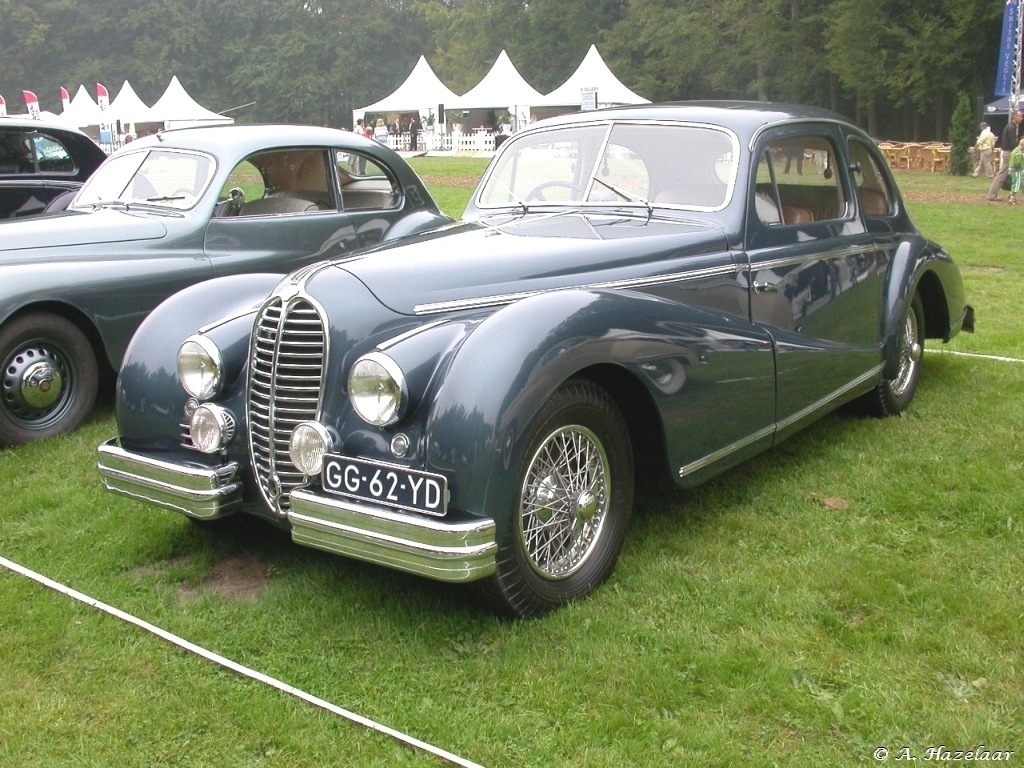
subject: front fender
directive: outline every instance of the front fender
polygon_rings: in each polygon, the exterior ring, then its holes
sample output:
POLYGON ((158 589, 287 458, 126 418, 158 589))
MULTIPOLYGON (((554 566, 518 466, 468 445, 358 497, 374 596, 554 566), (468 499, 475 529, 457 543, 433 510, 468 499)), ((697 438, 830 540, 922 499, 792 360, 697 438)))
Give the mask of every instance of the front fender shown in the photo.
MULTIPOLYGON (((668 455, 670 466, 681 467, 702 449, 701 438, 716 427, 713 404, 734 394, 741 400, 731 407, 746 430, 754 418, 773 419, 774 384, 771 340, 743 321, 639 293, 580 289, 539 294, 499 310, 473 328, 453 356, 436 391, 426 425, 429 464, 452 476, 453 507, 494 518, 500 527, 506 519, 516 492, 515 470, 527 448, 524 438, 535 415, 561 383, 585 370, 630 383, 628 391, 647 400, 663 420, 688 420, 694 425, 687 439, 669 436, 656 449, 668 455), (743 351, 758 352, 757 356, 728 354, 743 351)), ((650 440, 657 441, 662 430, 653 430, 650 440)))
POLYGON ((168 298, 149 315, 135 333, 126 351, 118 377, 116 401, 117 420, 122 444, 136 449, 173 450, 180 442, 180 424, 188 396, 178 381, 176 370, 178 349, 184 340, 202 328, 217 344, 224 357, 225 371, 224 392, 239 388, 246 360, 254 313, 283 277, 273 274, 249 274, 218 278, 196 284, 168 298))

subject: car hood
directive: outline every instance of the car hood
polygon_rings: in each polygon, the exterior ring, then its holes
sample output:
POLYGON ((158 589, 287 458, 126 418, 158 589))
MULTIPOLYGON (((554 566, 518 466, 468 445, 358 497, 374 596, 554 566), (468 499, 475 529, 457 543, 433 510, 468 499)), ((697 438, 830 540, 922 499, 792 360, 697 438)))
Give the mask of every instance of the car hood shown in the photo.
POLYGON ((356 277, 388 308, 404 315, 501 304, 535 292, 575 286, 626 285, 688 270, 685 259, 703 254, 720 253, 728 248, 722 229, 708 222, 649 219, 645 217, 583 214, 529 215, 517 218, 459 223, 374 250, 369 254, 336 263, 356 277))
MULTIPOLYGON (((103 209, 94 211, 68 211, 57 214, 0 222, 0 262, 8 262, 17 257, 12 252, 122 242, 160 239, 168 233, 165 225, 158 219, 121 210, 103 209)), ((39 258, 38 254, 28 254, 34 258, 39 258)))

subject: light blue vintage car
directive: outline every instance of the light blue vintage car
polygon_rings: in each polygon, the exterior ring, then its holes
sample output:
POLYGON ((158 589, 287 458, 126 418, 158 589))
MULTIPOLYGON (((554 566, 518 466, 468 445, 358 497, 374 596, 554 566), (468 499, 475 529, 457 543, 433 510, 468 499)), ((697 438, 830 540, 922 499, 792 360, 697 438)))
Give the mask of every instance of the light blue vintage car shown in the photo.
POLYGON ((129 143, 98 168, 64 212, 0 222, 0 446, 25 443, 73 430, 90 414, 102 381, 111 386, 129 340, 147 314, 165 298, 190 285, 216 277, 254 272, 284 274, 298 267, 448 222, 408 164, 394 152, 351 132, 300 126, 219 126, 168 131, 129 143))
POLYGON ((479 185, 462 222, 296 270, 286 277, 251 275, 204 282, 169 299, 142 324, 125 355, 116 396, 119 435, 99 448, 99 469, 109 490, 201 520, 246 511, 290 530, 295 542, 442 580, 474 582, 495 609, 516 616, 538 616, 589 593, 611 574, 626 535, 637 478, 651 472, 682 487, 699 483, 778 442, 850 400, 882 416, 909 406, 920 380, 925 339, 947 340, 974 325, 958 271, 948 253, 916 231, 876 145, 863 132, 831 112, 768 104, 709 103, 598 110, 542 121, 504 143, 479 185))

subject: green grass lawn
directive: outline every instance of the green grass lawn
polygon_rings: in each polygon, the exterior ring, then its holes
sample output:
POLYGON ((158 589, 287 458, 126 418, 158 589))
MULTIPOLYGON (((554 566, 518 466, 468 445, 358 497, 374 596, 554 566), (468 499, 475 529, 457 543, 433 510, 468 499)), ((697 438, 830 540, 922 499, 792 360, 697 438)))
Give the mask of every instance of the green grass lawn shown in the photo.
MULTIPOLYGON (((917 224, 957 258, 978 317, 977 333, 954 339, 951 355, 929 350, 916 400, 904 417, 884 420, 834 414, 752 461, 686 494, 643 493, 617 571, 594 596, 542 620, 510 622, 481 610, 467 591, 295 546, 285 534, 243 518, 215 531, 101 490, 94 448, 117 431, 108 404, 73 436, 0 452, 0 555, 251 668, 483 766, 870 766, 876 747, 891 749, 890 762, 906 747, 922 762, 928 748, 1014 750, 1013 761, 1024 760, 1024 506, 1021 502, 1024 366, 983 356, 1024 357, 1018 278, 1024 273, 1024 209, 984 202, 985 180, 907 173, 900 177, 917 224)), ((132 626, 0 568, 0 766, 62 767, 247 766, 436 766, 440 760, 216 666, 132 626)), ((459 216, 485 161, 424 158, 413 161, 449 215, 459 216)))

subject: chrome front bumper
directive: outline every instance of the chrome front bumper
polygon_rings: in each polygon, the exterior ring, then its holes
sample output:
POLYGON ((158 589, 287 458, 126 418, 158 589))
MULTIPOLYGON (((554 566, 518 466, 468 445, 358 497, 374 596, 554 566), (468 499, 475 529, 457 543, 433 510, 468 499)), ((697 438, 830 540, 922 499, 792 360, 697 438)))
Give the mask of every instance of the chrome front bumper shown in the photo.
MULTIPOLYGON (((493 574, 496 564, 495 524, 492 520, 457 523, 394 512, 299 488, 290 493, 291 507, 287 517, 296 543, 435 579, 453 582, 473 581, 493 574)), ((215 468, 166 461, 123 450, 114 438, 98 446, 98 467, 105 487, 111 492, 170 509, 198 519, 214 519, 242 509, 242 486, 237 461, 215 468)))
POLYGON ((112 492, 180 512, 194 518, 205 520, 218 518, 238 511, 242 503, 242 483, 238 476, 238 462, 230 462, 221 467, 213 468, 186 465, 179 462, 170 462, 126 451, 117 445, 116 439, 112 439, 98 446, 98 467, 104 486, 112 492))
POLYGON ((457 582, 471 581, 491 575, 495 571, 497 547, 495 539, 495 526, 492 520, 458 523, 388 511, 338 497, 333 497, 298 488, 291 493, 291 509, 288 514, 293 540, 297 543, 442 581, 457 582))

